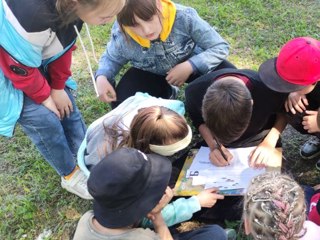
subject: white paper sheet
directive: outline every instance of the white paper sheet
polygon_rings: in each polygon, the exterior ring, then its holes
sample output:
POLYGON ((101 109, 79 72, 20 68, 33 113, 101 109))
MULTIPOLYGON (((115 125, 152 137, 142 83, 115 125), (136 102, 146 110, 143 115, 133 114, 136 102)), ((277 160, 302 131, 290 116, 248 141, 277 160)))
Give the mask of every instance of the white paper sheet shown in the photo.
POLYGON ((205 189, 213 187, 219 188, 221 190, 244 188, 245 189, 247 188, 252 178, 260 174, 265 172, 265 169, 256 169, 249 167, 248 162, 248 157, 251 152, 255 147, 243 148, 232 149, 228 149, 231 153, 233 155, 233 159, 229 166, 221 167, 217 167, 212 164, 209 159, 210 149, 207 147, 201 147, 195 157, 190 167, 187 172, 187 177, 192 177, 193 179, 192 185, 205 185, 205 189))

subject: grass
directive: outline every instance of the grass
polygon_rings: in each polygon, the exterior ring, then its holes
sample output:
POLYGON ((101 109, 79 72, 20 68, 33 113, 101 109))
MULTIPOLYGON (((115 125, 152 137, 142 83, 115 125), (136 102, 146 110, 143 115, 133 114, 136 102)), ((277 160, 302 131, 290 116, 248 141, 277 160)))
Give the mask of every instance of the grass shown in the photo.
MULTIPOLYGON (((9 139, 0 137, 0 219, 2 219, 0 227, 0 239, 35 239, 39 236, 47 236, 46 239, 70 239, 80 216, 91 207, 91 203, 66 192, 60 186, 60 179, 54 171, 44 160, 18 126, 13 137, 9 139)), ((293 37, 308 35, 320 39, 319 35, 320 31, 318 19, 320 18, 319 1, 313 0, 306 1, 302 0, 215 0, 182 0, 177 2, 197 8, 199 14, 212 25, 216 27, 218 32, 230 43, 231 47, 229 60, 240 68, 248 68, 256 70, 263 61, 276 55, 281 45, 293 37)), ((78 51, 75 52, 73 68, 74 78, 78 80, 79 88, 77 102, 87 124, 108 111, 109 107, 101 102, 96 98, 87 68, 84 56, 79 45, 78 51)), ((307 162, 302 162, 298 153, 299 146, 305 141, 306 137, 300 135, 288 127, 284 135, 284 154, 288 160, 288 168, 301 183, 312 184, 319 182, 319 174, 314 169, 314 159, 307 162)), ((91 27, 91 32, 98 57, 102 53, 110 31, 110 26, 91 27)), ((86 46, 89 46, 87 39, 85 39, 86 46)), ((235 223, 228 223, 229 227, 235 223)))

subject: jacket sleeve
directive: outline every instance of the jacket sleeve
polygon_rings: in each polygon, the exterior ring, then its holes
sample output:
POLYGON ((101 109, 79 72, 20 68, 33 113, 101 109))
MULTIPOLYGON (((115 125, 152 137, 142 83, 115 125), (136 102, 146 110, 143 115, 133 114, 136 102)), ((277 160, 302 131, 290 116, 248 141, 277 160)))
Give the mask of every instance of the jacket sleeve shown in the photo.
POLYGON ((13 58, 2 48, 0 48, 0 67, 4 74, 12 83, 15 88, 23 91, 26 95, 39 104, 48 98, 50 94, 50 87, 47 81, 38 68, 25 66, 17 61, 13 58))
POLYGON ((51 88, 56 89, 64 89, 65 85, 65 83, 72 73, 71 72, 72 53, 76 48, 75 44, 66 52, 60 57, 48 65, 48 73, 50 77, 50 84, 51 88))
POLYGON ((105 52, 104 52, 99 61, 99 66, 97 71, 96 72, 95 76, 97 77, 100 75, 106 76, 109 82, 112 84, 114 83, 114 79, 121 69, 127 62, 128 64, 128 59, 125 58, 123 53, 122 53, 124 44, 126 47, 126 40, 122 33, 120 31, 117 22, 115 22, 113 26, 110 40, 107 45, 105 52))
POLYGON ((186 28, 188 33, 196 44, 196 46, 203 50, 202 52, 189 58, 189 60, 198 71, 202 74, 208 73, 216 68, 222 61, 226 59, 229 53, 229 45, 220 35, 209 23, 202 19, 194 9, 190 8, 186 8, 181 16, 185 18, 184 20, 187 24, 186 28))
MULTIPOLYGON (((179 223, 186 221, 192 218, 193 214, 198 211, 202 209, 198 200, 195 196, 192 197, 187 199, 183 198, 180 198, 173 202, 167 205, 161 212, 162 215, 164 220, 168 227, 172 226, 179 223)), ((153 227, 153 225, 151 221, 145 218, 142 223, 142 227, 153 227)))

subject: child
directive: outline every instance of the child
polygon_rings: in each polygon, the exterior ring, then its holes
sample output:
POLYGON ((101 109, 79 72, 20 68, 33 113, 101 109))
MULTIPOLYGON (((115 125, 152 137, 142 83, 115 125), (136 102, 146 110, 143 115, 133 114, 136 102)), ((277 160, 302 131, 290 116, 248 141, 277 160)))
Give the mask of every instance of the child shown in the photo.
POLYGON ((298 240, 296 239, 315 240, 319 239, 320 233, 320 227, 310 221, 306 220, 306 208, 303 190, 293 179, 286 175, 274 172, 268 172, 254 178, 251 183, 244 198, 244 209, 243 216, 246 235, 250 234, 255 239, 298 240))
MULTIPOLYGON (((182 102, 178 100, 168 100, 152 97, 147 94, 138 93, 127 99, 116 108, 94 122, 89 126, 85 140, 79 150, 78 157, 79 165, 85 174, 89 175, 91 169, 112 152, 122 146, 133 147, 146 153, 157 153, 163 156, 170 156, 187 147, 191 141, 192 135, 191 130, 183 116, 179 114, 184 114, 184 106, 182 102), (161 106, 154 106, 154 104, 170 107, 171 109, 161 106)), ((162 212, 165 222, 169 226, 188 220, 203 207, 210 208, 220 199, 225 197, 217 193, 216 189, 208 189, 193 197, 186 199, 180 198, 167 206, 162 212)), ((144 219, 142 226, 153 226, 150 222, 144 219)))
MULTIPOLYGON (((85 166, 90 167, 97 164, 99 160, 116 149, 123 146, 133 147, 146 153, 154 152, 166 156, 170 156, 179 151, 187 147, 191 141, 192 135, 192 131, 183 116, 184 112, 184 106, 182 102, 177 100, 168 100, 152 97, 147 94, 137 93, 136 95, 129 98, 116 108, 91 124, 88 129, 84 142, 79 151, 78 156, 80 162, 85 161, 84 171, 88 173, 85 166)), ((84 165, 80 163, 81 168, 84 165)))
MULTIPOLYGON (((286 103, 287 118, 288 122, 297 130, 303 134, 310 134, 315 135, 315 138, 310 140, 304 144, 300 151, 301 156, 306 159, 317 157, 320 153, 320 143, 319 139, 320 135, 320 118, 318 112, 320 104, 320 87, 318 83, 320 79, 320 42, 310 37, 298 37, 287 42, 281 49, 277 58, 270 59, 260 66, 259 73, 262 81, 268 86, 276 84, 277 88, 286 91, 291 90, 286 103)), ((317 163, 317 168, 320 169, 320 159, 317 163)))
POLYGON ((229 45, 209 24, 199 17, 194 9, 173 3, 169 0, 127 0, 124 8, 118 15, 112 29, 111 39, 107 45, 107 49, 101 58, 99 64, 99 68, 96 73, 96 79, 100 100, 112 103, 113 108, 137 92, 146 92, 155 97, 174 98, 176 92, 170 85, 179 87, 186 82, 190 82, 198 76, 219 68, 235 66, 225 61, 228 54, 229 45), (123 66, 130 61, 132 66, 125 74, 115 88, 115 77, 123 66))
POLYGON ((320 184, 319 184, 315 186, 314 189, 313 195, 311 196, 310 203, 309 211, 308 215, 308 219, 313 222, 320 226, 320 184))
POLYGON ((171 163, 164 157, 154 154, 145 154, 137 150, 130 148, 122 148, 113 152, 100 161, 92 170, 88 182, 88 189, 94 199, 93 211, 89 211, 82 216, 78 224, 74 237, 75 240, 122 239, 165 239, 163 240, 176 239, 184 240, 191 239, 227 239, 226 235, 223 229, 216 225, 206 226, 196 230, 179 234, 172 236, 162 217, 160 210, 166 200, 166 196, 165 192, 169 181, 171 170, 171 163), (152 220, 155 231, 136 227, 136 224, 146 215, 152 220))
POLYGON ((250 156, 250 162, 251 166, 259 167, 270 166, 281 166, 281 154, 278 154, 275 148, 280 146, 278 142, 281 133, 285 126, 284 118, 282 111, 287 94, 274 91, 265 86, 259 78, 258 73, 250 70, 240 69, 222 69, 200 77, 187 86, 185 93, 186 97, 186 108, 194 125, 199 131, 205 142, 211 150, 210 157, 212 163, 217 166, 227 166, 232 159, 232 154, 223 146, 234 147, 232 148, 242 147, 257 146, 250 156), (217 141, 221 142, 222 150, 226 157, 225 159, 217 147, 217 141))
POLYGON ((86 128, 71 92, 72 84, 70 67, 72 54, 76 37, 75 27, 80 30, 84 21, 95 25, 107 23, 120 11, 124 4, 124 0, 85 0, 81 1, 61 0, 25 0, 21 1, 11 0, 3 0, 0 4, 0 86, 1 90, 0 99, 1 106, 0 113, 0 133, 5 136, 12 136, 15 124, 19 122, 23 130, 36 146, 46 160, 56 171, 61 177, 61 183, 62 187, 82 198, 89 199, 91 198, 84 183, 88 180, 76 165, 75 157, 79 146, 85 134, 86 128))

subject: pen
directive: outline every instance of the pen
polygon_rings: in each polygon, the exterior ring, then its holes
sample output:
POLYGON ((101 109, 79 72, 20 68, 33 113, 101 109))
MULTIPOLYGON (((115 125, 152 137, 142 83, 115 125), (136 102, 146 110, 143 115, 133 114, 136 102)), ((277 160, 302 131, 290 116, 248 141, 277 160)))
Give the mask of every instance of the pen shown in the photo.
POLYGON ((223 151, 220 143, 216 137, 214 135, 215 142, 216 140, 217 148, 220 152, 222 156, 224 159, 228 164, 229 166, 229 163, 227 159, 227 157, 223 151))

